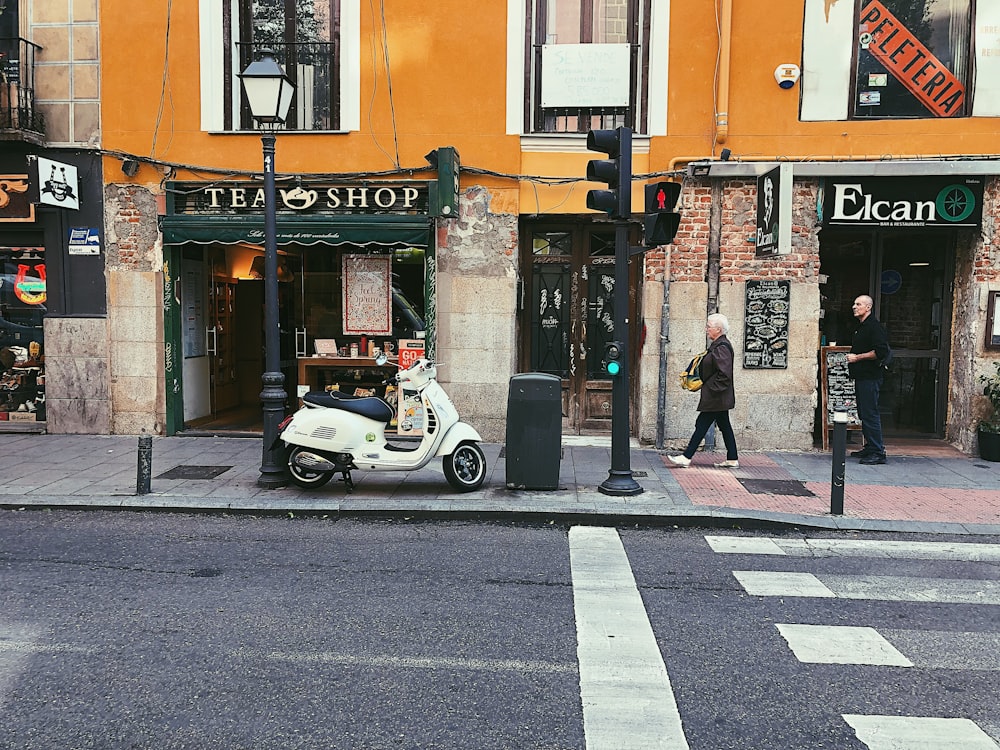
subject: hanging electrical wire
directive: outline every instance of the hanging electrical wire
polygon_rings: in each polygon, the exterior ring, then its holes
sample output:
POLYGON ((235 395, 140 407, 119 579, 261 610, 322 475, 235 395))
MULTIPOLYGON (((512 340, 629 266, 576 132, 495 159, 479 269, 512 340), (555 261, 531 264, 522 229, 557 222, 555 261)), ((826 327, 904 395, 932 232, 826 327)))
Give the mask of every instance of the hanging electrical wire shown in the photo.
POLYGON ((165 151, 169 150, 173 136, 173 111, 172 92, 170 88, 169 71, 169 57, 172 5, 173 0, 168 0, 167 5, 166 31, 164 37, 165 41, 163 71, 161 82, 161 89, 159 105, 153 130, 153 137, 150 150, 150 156, 155 158, 157 141, 164 110, 164 98, 168 98, 170 102, 170 136, 165 151))

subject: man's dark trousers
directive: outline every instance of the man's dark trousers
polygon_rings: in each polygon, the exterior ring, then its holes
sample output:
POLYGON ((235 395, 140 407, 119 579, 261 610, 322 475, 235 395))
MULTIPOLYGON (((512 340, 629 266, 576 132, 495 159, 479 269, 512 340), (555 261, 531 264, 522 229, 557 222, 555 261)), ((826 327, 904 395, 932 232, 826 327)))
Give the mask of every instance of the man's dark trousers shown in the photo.
POLYGON ((866 450, 870 455, 881 456, 885 455, 879 408, 879 395, 882 378, 875 379, 861 379, 855 380, 855 391, 858 415, 862 423, 862 432, 866 450))

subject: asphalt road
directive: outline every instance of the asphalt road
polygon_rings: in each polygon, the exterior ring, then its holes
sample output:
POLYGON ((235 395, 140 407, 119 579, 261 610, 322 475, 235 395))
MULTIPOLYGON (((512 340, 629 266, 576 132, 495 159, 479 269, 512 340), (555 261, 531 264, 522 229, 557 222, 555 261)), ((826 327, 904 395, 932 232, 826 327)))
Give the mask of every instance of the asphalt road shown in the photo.
MULTIPOLYGON (((564 526, 84 512, 0 512, 0 747, 20 750, 87 749, 510 748, 684 747, 664 739, 675 729, 691 749, 881 748, 864 740, 863 716, 960 717, 994 744, 1000 737, 1000 603, 1000 557, 968 562, 967 543, 945 558, 880 557, 890 539, 943 542, 937 537, 810 534, 811 539, 877 539, 877 544, 854 552, 811 545, 779 555, 716 551, 706 536, 751 539, 765 550, 804 539, 802 534, 735 533, 693 529, 568 529, 564 526), (911 666, 807 662, 797 626, 866 628, 882 634, 911 666), (750 593, 746 586, 767 586, 751 576, 780 572, 813 576, 830 594, 750 593), (644 716, 644 696, 673 694, 681 723, 672 729, 669 715, 644 716), (630 601, 649 624, 616 631, 630 601), (914 583, 923 601, 888 600, 914 583), (654 649, 642 651, 644 626, 654 649), (639 594, 628 599, 632 575, 639 594)), ((837 640, 823 630, 819 642, 837 640)))

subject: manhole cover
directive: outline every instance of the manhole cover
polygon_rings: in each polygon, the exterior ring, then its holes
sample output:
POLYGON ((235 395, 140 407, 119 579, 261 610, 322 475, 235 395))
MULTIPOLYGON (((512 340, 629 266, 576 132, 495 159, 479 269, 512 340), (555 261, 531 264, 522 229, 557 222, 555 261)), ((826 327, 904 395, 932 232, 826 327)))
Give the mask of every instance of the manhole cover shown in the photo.
POLYGON ((739 478, 739 482, 743 485, 746 490, 752 494, 765 494, 791 496, 816 497, 814 493, 807 489, 801 481, 795 480, 783 480, 749 479, 739 478))
POLYGON ((229 466, 206 466, 180 465, 156 477, 158 479, 183 480, 195 480, 214 479, 233 467, 229 466))

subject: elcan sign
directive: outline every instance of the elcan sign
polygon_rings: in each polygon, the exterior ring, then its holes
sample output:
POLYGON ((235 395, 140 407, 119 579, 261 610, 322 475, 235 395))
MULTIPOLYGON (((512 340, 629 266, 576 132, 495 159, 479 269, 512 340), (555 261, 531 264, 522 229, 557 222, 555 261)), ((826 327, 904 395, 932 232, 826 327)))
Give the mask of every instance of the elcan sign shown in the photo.
POLYGON ((823 225, 830 226, 901 228, 912 227, 980 227, 982 215, 983 179, 976 177, 933 177, 929 178, 841 178, 826 181, 823 208, 823 225))
POLYGON ((785 163, 777 166, 757 178, 757 206, 755 240, 755 256, 759 258, 789 253, 791 249, 792 179, 792 164, 785 163))

